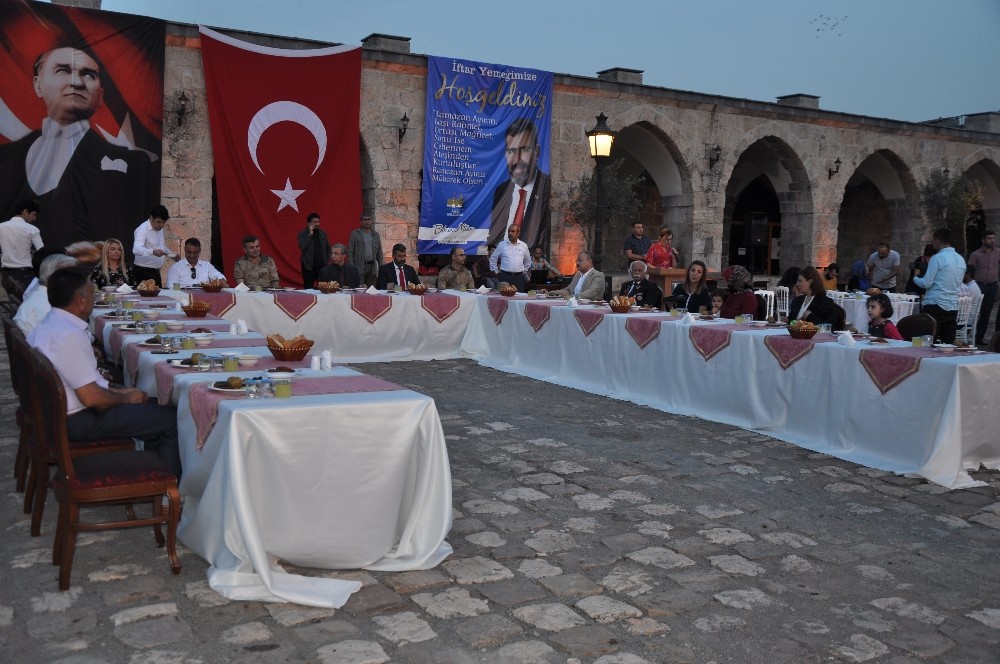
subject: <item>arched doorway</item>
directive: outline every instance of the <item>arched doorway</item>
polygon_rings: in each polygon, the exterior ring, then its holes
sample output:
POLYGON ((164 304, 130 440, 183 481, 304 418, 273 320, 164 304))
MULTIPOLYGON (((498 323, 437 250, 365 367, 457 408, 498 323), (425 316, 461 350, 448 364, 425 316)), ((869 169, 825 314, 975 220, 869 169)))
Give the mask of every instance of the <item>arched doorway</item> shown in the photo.
POLYGON ((888 242, 891 248, 900 253, 903 266, 899 278, 905 282, 906 263, 920 253, 922 246, 921 239, 926 229, 924 224, 919 221, 919 196, 916 183, 909 169, 894 152, 883 148, 864 159, 847 181, 838 216, 838 234, 836 259, 844 272, 858 258, 866 259, 880 242, 888 242))
POLYGON ((780 274, 783 255, 787 264, 803 265, 808 259, 813 233, 811 187, 804 166, 795 151, 780 138, 768 136, 755 141, 740 156, 727 183, 722 244, 723 264, 743 264, 754 274, 773 276, 780 274))
POLYGON ((983 190, 983 199, 980 209, 971 212, 967 231, 967 246, 970 253, 981 246, 981 233, 988 228, 995 231, 1000 227, 1000 169, 995 162, 984 159, 974 164, 963 173, 965 177, 979 184, 983 190))

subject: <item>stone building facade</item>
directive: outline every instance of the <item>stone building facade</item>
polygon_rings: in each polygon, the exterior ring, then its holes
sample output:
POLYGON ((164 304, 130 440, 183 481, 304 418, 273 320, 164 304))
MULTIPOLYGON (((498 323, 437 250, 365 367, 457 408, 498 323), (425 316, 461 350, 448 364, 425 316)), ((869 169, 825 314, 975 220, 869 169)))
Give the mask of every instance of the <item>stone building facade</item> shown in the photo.
MULTIPOLYGON (((972 122, 911 123, 824 111, 812 95, 791 95, 771 103, 644 86, 639 71, 614 68, 590 77, 557 74, 554 87, 551 168, 553 206, 551 258, 563 272, 571 272, 576 253, 584 246, 583 234, 558 211, 571 185, 595 168, 584 135, 603 111, 618 134, 613 156, 625 158, 626 171, 646 174, 647 226, 669 225, 685 261, 699 257, 715 270, 733 262, 755 265, 755 273, 776 273, 782 265, 824 265, 835 260, 845 267, 885 239, 908 260, 917 255, 935 227, 921 213, 918 188, 935 168, 976 179, 985 189, 981 223, 1000 227, 1000 114, 984 114, 972 122)), ((372 35, 363 40, 361 120, 363 197, 387 248, 398 241, 415 248, 418 227, 425 120, 426 57, 410 53, 408 38, 372 35), (409 117, 408 132, 399 140, 400 117, 409 117)), ((174 222, 170 231, 178 237, 210 237, 214 215, 213 166, 199 37, 195 26, 171 23, 167 27, 162 196, 174 222), (182 91, 188 100, 181 123, 176 112, 182 91)), ((621 242, 627 231, 624 226, 605 228, 605 270, 621 269, 621 242)), ((233 38, 270 46, 300 49, 329 45, 225 30, 233 38)))

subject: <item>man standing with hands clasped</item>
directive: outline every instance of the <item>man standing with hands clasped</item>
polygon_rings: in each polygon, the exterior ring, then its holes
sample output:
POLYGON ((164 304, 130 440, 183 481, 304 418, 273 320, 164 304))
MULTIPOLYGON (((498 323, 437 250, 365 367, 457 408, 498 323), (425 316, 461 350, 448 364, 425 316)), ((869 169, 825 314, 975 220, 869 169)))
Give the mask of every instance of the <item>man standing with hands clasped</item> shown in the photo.
POLYGON ((347 252, 350 263, 357 268, 366 286, 370 286, 376 282, 380 265, 383 255, 380 234, 372 228, 372 218, 370 213, 364 212, 361 216, 361 227, 352 231, 349 237, 347 252))
POLYGON ((513 223, 508 229, 506 240, 500 242, 490 257, 490 270, 498 274, 499 281, 514 285, 518 291, 523 291, 526 281, 526 275, 531 267, 531 255, 527 244, 519 239, 520 227, 513 223))
POLYGON ((330 245, 327 234, 320 228, 320 214, 313 212, 307 216, 307 227, 298 234, 298 242, 301 252, 300 259, 304 288, 309 289, 313 287, 320 271, 326 264, 327 258, 330 254, 330 245))

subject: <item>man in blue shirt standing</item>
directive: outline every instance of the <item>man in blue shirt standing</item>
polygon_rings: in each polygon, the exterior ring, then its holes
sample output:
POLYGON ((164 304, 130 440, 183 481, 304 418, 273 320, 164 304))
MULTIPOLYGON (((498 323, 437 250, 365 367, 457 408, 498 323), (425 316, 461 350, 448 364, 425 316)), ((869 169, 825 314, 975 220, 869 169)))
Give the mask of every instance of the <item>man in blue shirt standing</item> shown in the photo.
POLYGON ((965 260, 951 247, 951 231, 946 228, 939 228, 933 232, 932 242, 937 252, 931 259, 923 276, 914 278, 914 284, 926 290, 921 311, 930 315, 938 322, 938 337, 942 343, 954 343, 957 329, 958 295, 966 269, 965 260))

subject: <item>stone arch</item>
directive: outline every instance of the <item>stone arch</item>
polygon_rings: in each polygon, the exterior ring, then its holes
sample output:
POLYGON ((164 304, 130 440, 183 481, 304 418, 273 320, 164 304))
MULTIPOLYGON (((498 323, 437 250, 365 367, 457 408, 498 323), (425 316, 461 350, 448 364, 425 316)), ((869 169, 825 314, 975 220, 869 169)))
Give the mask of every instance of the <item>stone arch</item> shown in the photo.
POLYGON ((895 141, 881 140, 864 147, 844 162, 857 165, 840 168, 845 182, 839 205, 837 231, 837 256, 843 268, 859 258, 866 258, 878 243, 885 241, 901 255, 903 262, 921 252, 925 238, 931 230, 922 218, 918 183, 914 175, 913 161, 895 141))
MULTIPOLYGON (((654 120, 642 119, 633 122, 617 132, 612 158, 625 158, 623 174, 636 175, 644 173, 647 177, 646 192, 654 204, 640 219, 648 222, 647 234, 655 238, 660 226, 668 226, 673 230, 676 244, 682 248, 690 245, 693 223, 693 202, 690 172, 677 144, 654 120)), ((628 235, 628 228, 605 227, 603 236, 605 267, 621 267, 622 260, 610 261, 611 256, 620 256, 621 239, 628 235)))
POLYGON ((967 164, 963 164, 961 175, 977 182, 982 186, 984 196, 980 211, 981 217, 981 227, 996 230, 1000 225, 1000 166, 992 159, 984 157, 977 160, 968 159, 967 164))
POLYGON ((814 235, 813 194, 807 171, 797 151, 785 140, 762 127, 742 137, 736 149, 738 157, 731 167, 724 167, 723 174, 726 180, 721 243, 723 264, 736 263, 754 267, 755 271, 773 275, 780 273, 779 257, 785 265, 803 265, 808 263, 814 235), (766 214, 766 221, 759 222, 756 234, 749 215, 766 214), (748 209, 747 204, 765 206, 766 210, 748 209), (780 239, 780 254, 776 251, 780 239), (733 218, 739 213, 740 219, 733 218))

